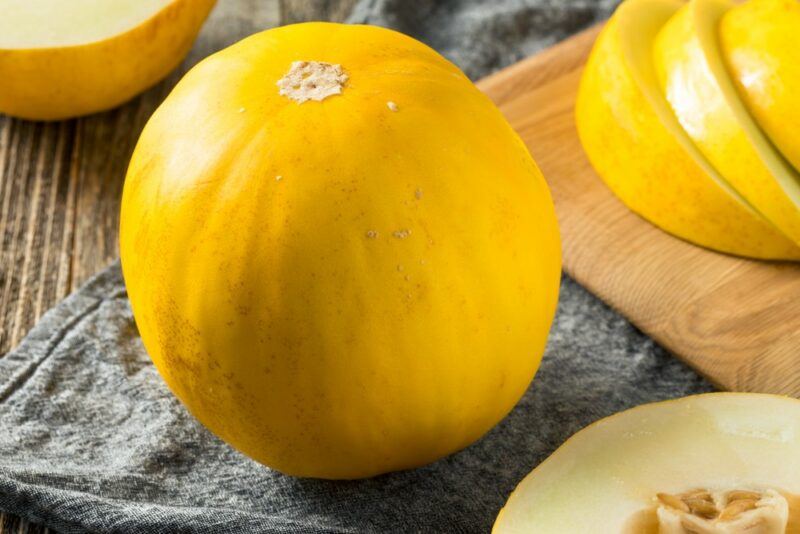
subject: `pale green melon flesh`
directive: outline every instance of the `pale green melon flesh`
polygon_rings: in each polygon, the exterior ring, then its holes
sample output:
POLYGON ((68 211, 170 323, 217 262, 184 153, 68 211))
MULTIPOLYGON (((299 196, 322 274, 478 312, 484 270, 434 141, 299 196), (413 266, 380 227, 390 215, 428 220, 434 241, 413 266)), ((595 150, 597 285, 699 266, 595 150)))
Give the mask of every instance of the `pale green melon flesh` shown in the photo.
POLYGON ((78 45, 103 40, 128 31, 150 18, 175 0, 0 0, 0 49, 24 49, 78 45))
POLYGON ((769 395, 726 393, 715 393, 641 406, 602 420, 576 434, 521 482, 498 517, 494 533, 560 534, 581 532, 621 534, 637 514, 655 509, 658 493, 680 494, 698 488, 720 491, 735 489, 772 490, 791 496, 800 495, 800 400, 769 395))

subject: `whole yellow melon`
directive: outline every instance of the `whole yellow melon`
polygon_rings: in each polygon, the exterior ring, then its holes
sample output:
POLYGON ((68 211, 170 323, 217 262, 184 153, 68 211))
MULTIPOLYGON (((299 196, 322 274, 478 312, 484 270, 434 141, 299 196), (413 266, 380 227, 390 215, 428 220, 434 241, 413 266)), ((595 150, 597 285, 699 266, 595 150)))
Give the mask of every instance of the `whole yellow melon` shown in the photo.
POLYGON ((253 36, 203 61, 188 73, 147 124, 133 156, 124 188, 121 224, 122 265, 134 315, 146 349, 170 388, 202 423, 227 442, 258 461, 291 475, 331 478, 354 478, 423 465, 469 445, 502 419, 524 393, 539 364, 556 305, 560 275, 560 248, 555 212, 545 181, 524 145, 492 103, 458 69, 428 47, 402 34, 376 27, 310 23, 273 29, 253 36))

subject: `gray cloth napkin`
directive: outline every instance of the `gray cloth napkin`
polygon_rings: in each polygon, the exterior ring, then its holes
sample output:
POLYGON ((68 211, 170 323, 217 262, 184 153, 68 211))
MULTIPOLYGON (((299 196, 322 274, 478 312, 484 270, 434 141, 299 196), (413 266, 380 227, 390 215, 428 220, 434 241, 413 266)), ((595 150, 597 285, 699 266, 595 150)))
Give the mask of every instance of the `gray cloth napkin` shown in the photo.
MULTIPOLYGON (((360 481, 334 482, 286 477, 244 457, 204 430, 169 392, 144 352, 131 313, 117 262, 46 314, 17 349, 0 359, 0 508, 66 532, 452 532, 488 532, 500 507, 521 478, 578 429, 599 418, 637 404, 712 390, 709 385, 571 279, 563 277, 559 308, 544 361, 531 387, 512 413, 482 439, 465 450, 426 467, 360 481)), ((475 78, 506 65, 608 15, 614 1, 509 0, 504 2, 369 0, 358 3, 350 20, 391 26, 422 39, 443 52, 475 78)))

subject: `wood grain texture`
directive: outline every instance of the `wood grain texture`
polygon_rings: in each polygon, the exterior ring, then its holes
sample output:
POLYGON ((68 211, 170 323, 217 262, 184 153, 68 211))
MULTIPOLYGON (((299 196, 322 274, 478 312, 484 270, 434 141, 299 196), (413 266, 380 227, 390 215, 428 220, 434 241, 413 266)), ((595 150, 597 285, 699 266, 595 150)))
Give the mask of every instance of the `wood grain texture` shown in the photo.
MULTIPOLYGON (((119 203, 127 163, 140 132, 148 118, 186 71, 204 57, 258 31, 281 24, 311 20, 344 20, 356 0, 219 0, 187 59, 164 81, 122 106, 110 111, 74 120, 50 123, 39 123, 0 117, 0 357, 17 345, 42 314, 118 256, 118 225, 119 203)), ((0 534, 41 534, 50 530, 15 516, 0 512, 0 534)))
POLYGON ((583 285, 626 316, 641 329, 718 386, 728 390, 769 392, 800 396, 800 267, 796 264, 746 260, 700 248, 666 234, 625 208, 612 194, 593 171, 579 144, 572 114, 580 72, 599 29, 594 28, 481 81, 478 85, 496 102, 528 146, 543 171, 553 194, 561 228, 565 270, 583 285))

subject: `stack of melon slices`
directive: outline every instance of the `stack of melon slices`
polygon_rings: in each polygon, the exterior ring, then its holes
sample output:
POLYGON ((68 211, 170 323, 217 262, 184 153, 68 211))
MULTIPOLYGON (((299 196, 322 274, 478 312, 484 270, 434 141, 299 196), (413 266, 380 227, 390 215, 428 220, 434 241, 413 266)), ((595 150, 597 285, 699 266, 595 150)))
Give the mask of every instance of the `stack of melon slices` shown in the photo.
POLYGON ((581 141, 594 167, 612 190, 629 208, 672 234, 705 247, 732 254, 767 259, 800 259, 800 50, 800 3, 795 0, 752 0, 738 5, 726 0, 628 0, 620 6, 599 37, 585 70, 576 105, 576 120, 581 141))
MULTIPOLYGON (((626 0, 599 35, 586 67, 578 95, 576 118, 580 138, 593 166, 611 189, 631 209, 675 236, 723 252, 763 259, 800 260, 800 3, 796 0, 751 0, 736 5, 724 0, 626 0)), ((602 420, 577 433, 522 481, 497 517, 495 534, 800 534, 800 400, 780 396, 738 393, 715 393, 638 407, 602 420)))

